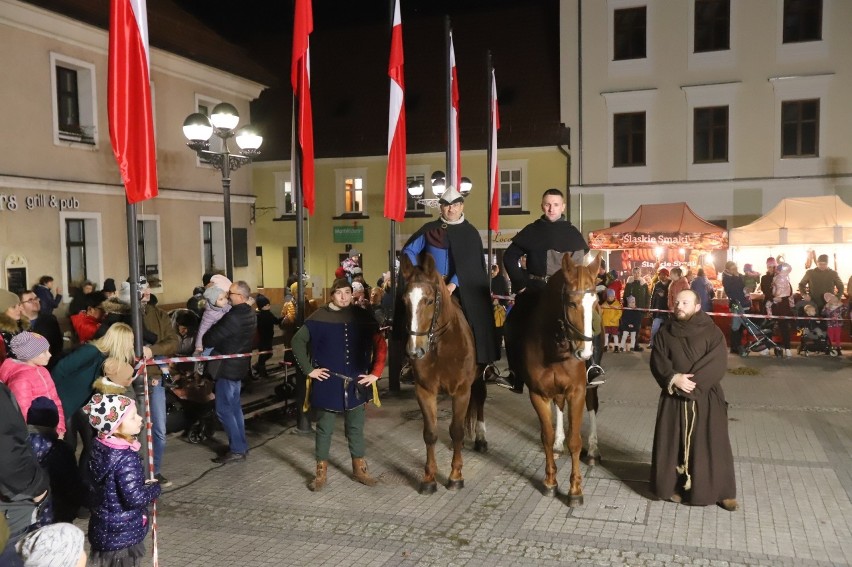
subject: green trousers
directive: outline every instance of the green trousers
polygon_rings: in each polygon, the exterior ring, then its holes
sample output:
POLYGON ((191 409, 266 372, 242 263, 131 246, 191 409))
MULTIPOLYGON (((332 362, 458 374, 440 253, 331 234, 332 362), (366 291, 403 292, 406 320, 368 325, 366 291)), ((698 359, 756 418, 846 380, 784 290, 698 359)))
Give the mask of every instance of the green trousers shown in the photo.
MULTIPOLYGON (((348 442, 350 454, 354 458, 363 458, 365 454, 364 428, 366 403, 357 408, 343 412, 345 420, 345 432, 348 442)), ((338 413, 316 408, 318 419, 316 424, 315 447, 316 461, 328 461, 332 435, 337 414, 338 413)))

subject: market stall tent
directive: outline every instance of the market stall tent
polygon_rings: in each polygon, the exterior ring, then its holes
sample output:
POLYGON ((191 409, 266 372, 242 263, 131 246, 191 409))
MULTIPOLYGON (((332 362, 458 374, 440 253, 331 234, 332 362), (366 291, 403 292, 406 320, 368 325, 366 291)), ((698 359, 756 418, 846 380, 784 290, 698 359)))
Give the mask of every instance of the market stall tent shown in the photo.
POLYGON ((701 218, 684 202, 678 203, 641 205, 632 216, 620 224, 589 233, 589 244, 591 249, 621 251, 610 257, 612 268, 625 270, 632 267, 647 268, 685 266, 694 268, 703 267, 709 268, 716 262, 709 257, 709 253, 715 250, 724 250, 728 248, 728 238, 726 230, 701 218))
POLYGON ((763 270, 767 258, 771 256, 789 263, 793 269, 790 278, 795 286, 803 276, 806 270, 813 267, 814 257, 821 254, 828 254, 830 267, 836 270, 845 284, 852 270, 852 206, 847 205, 838 195, 792 198, 784 199, 766 215, 743 227, 735 228, 730 231, 730 241, 733 259, 742 267, 745 263, 752 263, 756 270, 763 270))

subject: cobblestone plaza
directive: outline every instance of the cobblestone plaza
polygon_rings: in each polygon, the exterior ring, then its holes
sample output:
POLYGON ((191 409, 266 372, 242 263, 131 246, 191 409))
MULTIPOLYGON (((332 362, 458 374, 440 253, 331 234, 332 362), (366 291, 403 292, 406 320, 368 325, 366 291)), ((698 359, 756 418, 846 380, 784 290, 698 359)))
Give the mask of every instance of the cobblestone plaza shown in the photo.
MULTIPOLYGON (((607 354, 608 381, 602 388, 598 425, 603 462, 596 467, 583 466, 585 505, 572 510, 561 496, 549 499, 541 494, 544 465, 537 420, 528 398, 491 386, 486 407, 489 453, 464 452, 465 489, 453 493, 440 486, 437 494, 422 497, 416 490, 425 458, 420 417, 412 386, 404 386, 400 396, 384 395, 382 408, 369 407, 367 427, 368 463, 381 484, 372 489, 350 480, 351 468, 341 420, 333 442, 328 487, 318 494, 305 488, 314 473, 313 436, 301 437, 269 416, 250 421, 251 455, 246 463, 217 466, 210 463, 211 448, 169 439, 163 471, 175 484, 164 492, 159 507, 160 564, 164 566, 215 565, 354 565, 365 566, 428 565, 670 565, 848 565, 852 557, 852 360, 823 357, 783 359, 729 357, 729 368, 750 367, 756 375, 728 373, 723 383, 730 406, 729 425, 735 460, 740 510, 732 514, 717 507, 692 507, 654 499, 649 490, 650 455, 658 390, 649 373, 647 353, 607 354)), ((449 470, 449 402, 439 404, 438 481, 445 481, 449 470)), ((565 454, 558 460, 560 492, 567 490, 570 462, 565 454)))

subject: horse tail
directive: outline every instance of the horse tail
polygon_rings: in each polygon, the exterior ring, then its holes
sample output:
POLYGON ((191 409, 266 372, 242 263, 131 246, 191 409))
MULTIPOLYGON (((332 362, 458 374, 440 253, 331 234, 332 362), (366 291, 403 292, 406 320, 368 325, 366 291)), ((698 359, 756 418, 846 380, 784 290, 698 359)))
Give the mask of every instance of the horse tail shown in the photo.
POLYGON ((465 437, 471 439, 475 439, 476 428, 476 424, 482 415, 486 396, 486 388, 484 379, 481 372, 477 372, 477 376, 471 385, 471 392, 467 412, 465 418, 465 437))

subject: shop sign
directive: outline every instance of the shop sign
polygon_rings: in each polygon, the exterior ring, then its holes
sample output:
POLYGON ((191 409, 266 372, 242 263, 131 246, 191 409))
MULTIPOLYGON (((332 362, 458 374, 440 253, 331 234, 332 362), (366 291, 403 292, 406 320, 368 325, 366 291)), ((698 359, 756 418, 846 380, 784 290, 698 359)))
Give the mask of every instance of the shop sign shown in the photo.
POLYGON ((333 241, 336 243, 360 243, 364 241, 364 226, 333 226, 333 241))
POLYGON ((0 194, 0 212, 5 211, 32 210, 38 208, 52 208, 62 210, 70 210, 79 209, 80 205, 79 200, 74 197, 64 198, 60 198, 52 194, 40 194, 27 196, 19 199, 15 194, 0 194))

